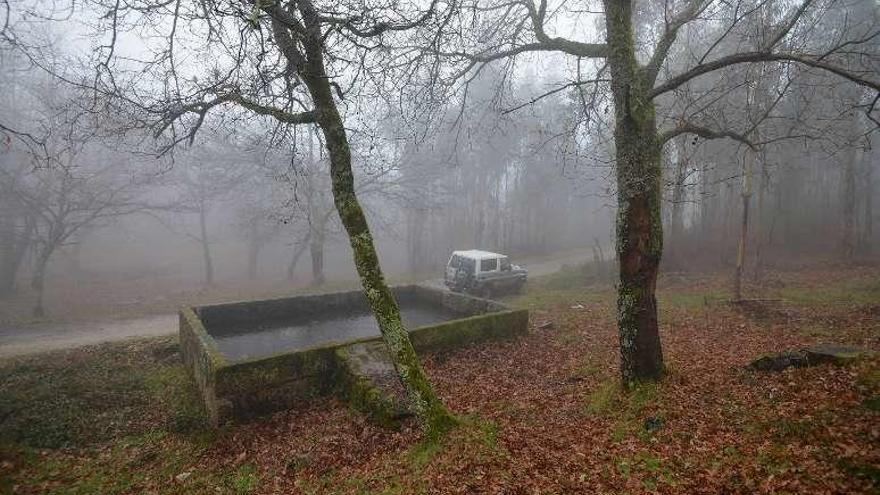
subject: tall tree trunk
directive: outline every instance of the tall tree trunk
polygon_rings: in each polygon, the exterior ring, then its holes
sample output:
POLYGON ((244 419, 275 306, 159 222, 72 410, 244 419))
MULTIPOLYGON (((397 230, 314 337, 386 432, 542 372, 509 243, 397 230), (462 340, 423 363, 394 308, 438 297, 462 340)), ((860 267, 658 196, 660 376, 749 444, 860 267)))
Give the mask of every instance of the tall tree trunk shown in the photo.
MULTIPOLYGON (((319 286, 325 283, 324 266, 324 232, 321 230, 317 230, 311 235, 310 252, 312 272, 312 285, 319 286)), ((323 229, 323 224, 317 228, 323 229)))
POLYGON ((294 280, 296 267, 300 258, 304 254, 306 249, 310 244, 310 238, 311 234, 309 230, 306 234, 305 238, 298 243, 287 269, 287 279, 290 281, 294 280))
POLYGON ((411 274, 419 273, 424 271, 425 254, 424 244, 425 226, 427 219, 427 212, 420 208, 410 208, 405 213, 408 221, 407 234, 407 240, 408 266, 411 274))
POLYGON ((18 210, 17 205, 8 204, 8 209, 0 213, 0 298, 10 295, 14 292, 17 275, 27 252, 30 247, 34 225, 33 218, 18 210), (18 223, 16 219, 22 219, 18 223))
POLYGON ((21 258, 17 256, 16 249, 16 228, 14 215, 10 208, 9 210, 0 211, 0 297, 13 293, 15 286, 15 280, 21 258))
POLYGON ((248 253, 248 260, 247 271, 249 279, 254 280, 258 277, 259 259, 259 253, 262 246, 262 242, 259 236, 259 228, 256 221, 252 221, 249 226, 248 253))
POLYGON ((755 158, 755 152, 752 150, 747 150, 743 163, 743 185, 741 195, 742 205, 742 209, 740 229, 736 262, 733 280, 733 299, 737 301, 742 300, 742 276, 744 268, 747 245, 749 226, 749 212, 750 200, 752 193, 752 176, 755 158))
POLYGON ((757 208, 754 225, 755 235, 755 256, 754 277, 755 281, 759 281, 761 277, 763 269, 762 249, 763 247, 766 227, 765 226, 766 220, 765 199, 768 187, 768 183, 770 179, 765 157, 762 152, 761 166, 759 170, 760 184, 758 188, 758 199, 757 208))
POLYGON ((682 137, 676 140, 677 160, 674 175, 669 238, 671 241, 667 250, 667 261, 672 260, 677 268, 680 264, 682 255, 681 248, 685 245, 683 237, 684 233, 684 218, 683 211, 685 195, 685 184, 689 163, 689 158, 686 152, 686 139, 682 137))
POLYGON ((660 378, 664 369, 657 315, 656 283, 663 245, 661 210, 662 188, 661 184, 662 166, 661 146, 657 138, 654 105, 649 95, 650 87, 637 63, 632 28, 632 6, 630 1, 605 0, 607 41, 609 48, 608 62, 612 79, 611 86, 615 107, 615 135, 618 208, 616 235, 616 246, 619 262, 618 309, 617 313, 621 356, 621 375, 625 386, 636 380, 660 378))
POLYGON ((214 273, 212 259, 210 251, 210 245, 208 237, 205 206, 204 203, 200 203, 199 208, 199 219, 200 235, 199 239, 201 245, 204 265, 205 285, 209 286, 213 284, 214 280, 214 273))
POLYGON ((866 153, 865 159, 863 161, 865 165, 864 204, 864 218, 861 239, 861 251, 865 254, 870 254, 873 246, 873 211, 872 198, 874 193, 873 178, 873 174, 874 162, 870 153, 866 153))
MULTIPOLYGON (((384 279, 367 221, 356 195, 351 164, 351 154, 345 128, 332 94, 330 79, 325 72, 323 56, 323 34, 318 16, 310 0, 301 0, 298 4, 306 25, 306 33, 301 41, 304 48, 304 60, 292 57, 301 64, 301 77, 308 88, 315 106, 316 121, 324 136, 329 155, 333 197, 341 221, 349 237, 355 264, 369 306, 374 315, 396 371, 407 393, 412 410, 418 416, 428 438, 442 435, 455 425, 456 421, 436 395, 421 365, 402 322, 399 307, 384 279)), ((276 40, 290 58, 296 48, 282 24, 276 20, 273 24, 276 40)))
POLYGON ((844 165, 841 196, 842 206, 841 238, 840 243, 843 257, 847 260, 852 260, 855 254, 856 240, 855 220, 856 214, 856 162, 858 154, 855 146, 851 144, 849 149, 844 158, 844 165))
POLYGON ((31 285, 36 292, 37 297, 33 311, 34 317, 41 317, 45 316, 44 296, 45 276, 45 271, 53 249, 46 247, 41 249, 37 258, 31 285))

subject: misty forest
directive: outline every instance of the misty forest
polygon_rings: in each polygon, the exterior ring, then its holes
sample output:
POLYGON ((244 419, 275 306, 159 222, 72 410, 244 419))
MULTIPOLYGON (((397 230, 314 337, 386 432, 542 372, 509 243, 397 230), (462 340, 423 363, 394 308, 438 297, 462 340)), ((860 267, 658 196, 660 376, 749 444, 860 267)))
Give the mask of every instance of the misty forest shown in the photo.
POLYGON ((880 486, 880 235, 876 231, 880 174, 880 1, 859 0, 0 0, 0 494, 261 494, 876 493, 880 486))

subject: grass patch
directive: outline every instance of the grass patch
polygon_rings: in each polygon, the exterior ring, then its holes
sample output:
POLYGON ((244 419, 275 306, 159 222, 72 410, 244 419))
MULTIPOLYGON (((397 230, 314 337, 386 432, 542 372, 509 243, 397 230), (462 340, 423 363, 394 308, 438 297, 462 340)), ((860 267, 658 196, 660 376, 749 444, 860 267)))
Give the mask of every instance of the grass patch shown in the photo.
POLYGON ((673 476, 663 460, 647 452, 640 451, 635 453, 632 457, 619 458, 615 460, 615 467, 618 474, 625 478, 635 477, 640 480, 644 489, 651 491, 656 491, 660 484, 668 484, 673 485, 673 476))
POLYGON ((4 361, 0 363, 0 441, 35 448, 79 447, 142 433, 154 428, 166 429, 173 432, 196 431, 203 422, 203 413, 194 387, 180 364, 177 345, 172 339, 164 338, 96 346, 4 361))
POLYGON ((880 487, 880 467, 868 464, 863 464, 846 459, 842 459, 837 462, 838 468, 852 476, 870 481, 874 488, 880 487))
POLYGON ((684 310, 695 310, 707 307, 715 306, 729 299, 730 295, 720 290, 704 290, 700 291, 678 290, 658 290, 658 301, 661 306, 666 306, 684 310))
POLYGON ((530 277, 521 294, 504 298, 509 305, 519 309, 545 309, 564 304, 573 304, 612 303, 614 299, 614 293, 610 278, 591 275, 595 270, 592 263, 582 265, 566 266, 556 273, 534 277, 530 277))
POLYGON ((239 466, 232 472, 227 475, 224 483, 231 492, 237 495, 244 495, 252 492, 257 485, 259 480, 255 467, 251 464, 244 464, 239 466))
POLYGON ((571 378, 574 380, 583 380, 596 377, 602 374, 603 368, 600 363, 592 359, 588 359, 585 363, 577 367, 572 371, 571 378))
POLYGON ((587 396, 585 409, 588 414, 595 415, 604 415, 610 412, 613 406, 619 401, 620 391, 620 385, 614 380, 608 379, 603 382, 587 396))
POLYGON ((663 412, 655 412, 649 416, 648 411, 656 408, 660 394, 659 390, 660 384, 653 382, 640 382, 633 385, 626 391, 621 387, 617 379, 608 378, 600 383, 586 398, 584 410, 587 415, 602 417, 613 421, 611 440, 616 443, 632 436, 645 440, 652 436, 654 431, 662 427, 663 423, 663 412))
POLYGON ((824 306, 847 305, 867 306, 876 305, 880 298, 880 281, 875 278, 850 280, 841 283, 807 287, 786 287, 778 290, 778 296, 794 305, 813 306, 824 306))

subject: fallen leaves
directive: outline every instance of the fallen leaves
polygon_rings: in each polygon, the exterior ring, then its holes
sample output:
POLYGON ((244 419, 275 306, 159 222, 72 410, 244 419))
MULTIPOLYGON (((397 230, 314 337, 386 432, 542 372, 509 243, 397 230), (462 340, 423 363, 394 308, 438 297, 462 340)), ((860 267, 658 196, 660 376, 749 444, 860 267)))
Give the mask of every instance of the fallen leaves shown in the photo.
MULTIPOLYGON (((743 366, 763 352, 813 345, 820 340, 880 349, 880 330, 874 313, 853 305, 796 305, 758 316, 721 303, 666 305, 660 318, 668 375, 661 383, 624 392, 617 385, 617 336, 611 303, 561 298, 541 309, 534 332, 516 341, 473 346, 448 353, 424 356, 426 369, 445 403, 467 421, 440 444, 425 444, 412 421, 395 430, 381 429, 333 398, 320 398, 302 407, 220 432, 211 442, 194 449, 187 438, 171 435, 154 445, 161 454, 147 457, 136 468, 149 473, 131 486, 129 493, 201 493, 207 486, 234 493, 235 487, 245 487, 252 493, 480 493, 503 494, 592 493, 855 493, 876 490, 880 463, 880 430, 875 399, 880 391, 880 363, 874 358, 843 368, 826 365, 767 374, 744 371, 743 366), (182 451, 188 454, 167 477, 155 475, 173 464, 168 459, 182 451), (831 338, 801 331, 812 324, 834 329, 831 338)), ((48 455, 56 465, 116 469, 98 451, 84 450, 75 455, 52 451, 48 455)), ((779 274, 787 290, 848 280, 846 273, 779 274)), ((21 470, 19 492, 39 493, 39 486, 26 482, 27 470, 21 470)), ((708 291, 724 281, 709 279, 697 283, 708 291)), ((77 481, 68 477, 53 487, 77 481)), ((669 293, 683 288, 665 286, 669 293)))

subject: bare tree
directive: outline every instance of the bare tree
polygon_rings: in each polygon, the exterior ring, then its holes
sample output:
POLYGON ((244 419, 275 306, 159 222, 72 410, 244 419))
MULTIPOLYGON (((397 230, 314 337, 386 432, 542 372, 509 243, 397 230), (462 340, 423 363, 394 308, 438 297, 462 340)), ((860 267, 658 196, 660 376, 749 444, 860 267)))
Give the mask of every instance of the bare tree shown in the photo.
POLYGON ((164 152, 171 152, 178 143, 191 143, 211 112, 225 123, 234 124, 255 116, 273 118, 278 126, 315 125, 320 129, 328 156, 334 204, 350 241, 354 261, 368 302, 415 414, 429 435, 440 435, 456 423, 431 387, 401 321, 400 310, 384 278, 364 211, 356 193, 349 138, 339 103, 365 86, 360 76, 369 71, 381 75, 382 67, 367 67, 368 54, 387 37, 420 24, 434 14, 435 3, 422 10, 402 7, 373 9, 369 3, 332 4, 322 5, 309 0, 294 0, 277 3, 176 2, 171 10, 166 1, 144 0, 123 4, 98 0, 87 6, 87 12, 101 12, 97 27, 100 44, 94 52, 97 73, 85 84, 67 76, 66 81, 87 87, 120 114, 133 117, 130 126, 154 125, 155 134, 165 139, 164 152), (166 30, 167 38, 151 47, 153 56, 141 61, 121 55, 115 44, 125 33, 146 26, 166 30), (191 65, 201 54, 212 65, 207 70, 186 64, 176 53, 185 45, 191 65))
MULTIPOLYGON (((760 17, 760 2, 716 2, 709 0, 665 2, 661 25, 637 32, 635 2, 627 0, 607 0, 603 2, 604 40, 586 41, 553 35, 556 20, 572 11, 564 5, 549 8, 547 0, 510 2, 478 2, 460 9, 469 16, 483 13, 484 32, 450 29, 447 47, 441 54, 462 66, 455 74, 464 75, 496 60, 505 60, 530 52, 557 52, 579 60, 594 59, 599 77, 607 72, 614 109, 614 140, 618 207, 616 247, 619 261, 618 314, 621 354, 621 373, 624 383, 660 377, 664 368, 657 320, 656 281, 663 248, 661 213, 662 145, 679 135, 692 134, 706 139, 725 138, 749 142, 738 129, 708 127, 681 118, 667 129, 658 129, 657 104, 700 78, 728 68, 757 63, 798 64, 835 75, 876 92, 880 91, 875 58, 865 44, 879 35, 877 24, 864 23, 839 30, 841 36, 820 36, 813 29, 828 9, 847 7, 809 0, 798 2, 781 15, 760 17), (680 35, 688 25, 709 27, 719 19, 724 23, 707 50, 691 56, 680 70, 673 73, 668 58, 680 35), (757 24, 762 28, 756 31, 742 27, 757 24), (719 51, 721 44, 734 47, 728 51, 719 51), (743 43, 722 43, 734 39, 743 43), (805 43, 804 34, 813 35, 805 43)), ((571 86, 604 85, 602 77, 572 80, 571 86)))

